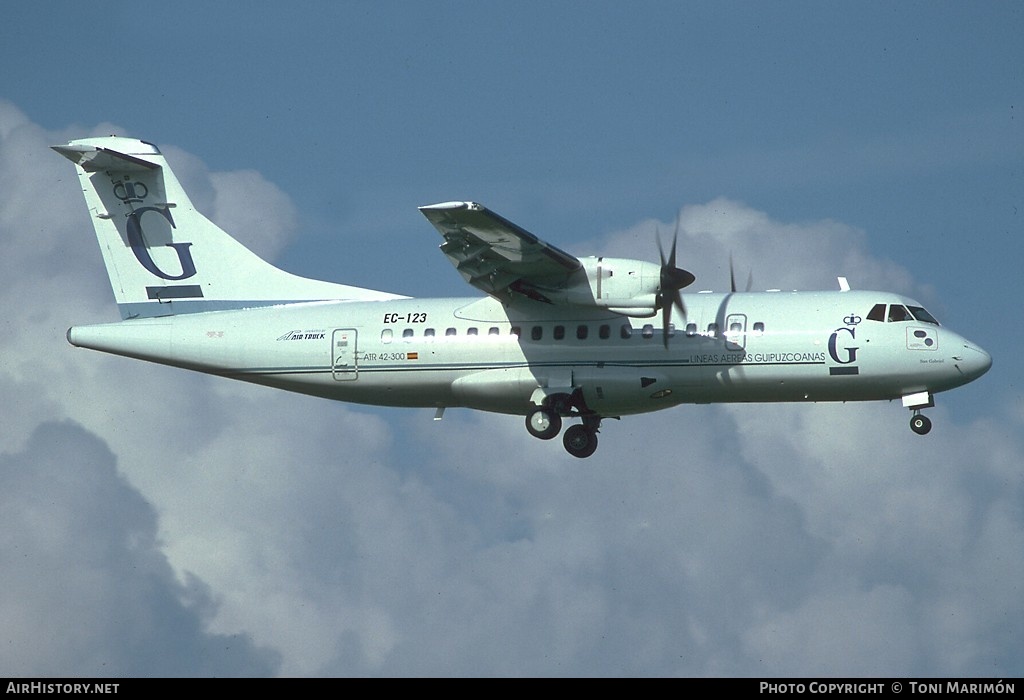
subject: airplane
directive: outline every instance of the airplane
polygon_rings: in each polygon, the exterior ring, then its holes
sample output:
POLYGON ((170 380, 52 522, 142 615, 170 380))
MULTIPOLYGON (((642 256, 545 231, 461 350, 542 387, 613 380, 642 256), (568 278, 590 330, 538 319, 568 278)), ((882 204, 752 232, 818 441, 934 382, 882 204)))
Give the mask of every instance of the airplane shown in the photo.
POLYGON ((425 299, 299 277, 265 262, 197 211, 156 145, 137 139, 113 136, 74 140, 52 149, 74 162, 122 320, 115 323, 73 326, 66 333, 71 345, 336 400, 384 406, 434 408, 436 421, 452 406, 523 416, 529 434, 546 441, 562 434, 565 451, 582 459, 594 453, 602 420, 665 409, 685 403, 899 401, 912 412, 911 429, 922 436, 932 428, 922 409, 934 406, 934 394, 966 384, 986 373, 993 360, 982 348, 941 325, 920 303, 898 294, 855 290, 840 276, 838 290, 798 292, 738 290, 730 261, 731 291, 681 294, 695 276, 676 265, 678 232, 667 256, 659 243, 660 263, 607 257, 574 257, 475 202, 451 201, 419 208, 444 239, 439 247, 463 278, 487 296, 425 299), (562 432, 563 419, 578 421, 562 432))

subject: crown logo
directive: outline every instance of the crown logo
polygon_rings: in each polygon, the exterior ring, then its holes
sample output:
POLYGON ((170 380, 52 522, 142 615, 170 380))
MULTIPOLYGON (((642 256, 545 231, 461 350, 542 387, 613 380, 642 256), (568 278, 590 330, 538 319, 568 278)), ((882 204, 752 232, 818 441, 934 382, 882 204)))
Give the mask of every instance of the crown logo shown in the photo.
POLYGON ((125 203, 141 203, 148 194, 148 189, 144 183, 140 182, 126 182, 118 182, 114 185, 113 190, 114 195, 120 200, 125 203))

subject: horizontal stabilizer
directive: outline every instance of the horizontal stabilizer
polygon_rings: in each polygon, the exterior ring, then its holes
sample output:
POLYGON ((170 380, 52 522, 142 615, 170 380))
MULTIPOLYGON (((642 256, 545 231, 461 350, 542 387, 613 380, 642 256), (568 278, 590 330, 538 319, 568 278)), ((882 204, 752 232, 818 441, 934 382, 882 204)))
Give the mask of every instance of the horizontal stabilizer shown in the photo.
MULTIPOLYGON (((87 172, 109 171, 120 172, 143 172, 158 169, 160 165, 105 147, 71 143, 67 145, 59 146, 52 146, 51 148, 81 167, 87 172)), ((159 155, 159 151, 152 146, 149 155, 159 155)), ((135 141, 135 143, 150 146, 144 142, 135 141)))

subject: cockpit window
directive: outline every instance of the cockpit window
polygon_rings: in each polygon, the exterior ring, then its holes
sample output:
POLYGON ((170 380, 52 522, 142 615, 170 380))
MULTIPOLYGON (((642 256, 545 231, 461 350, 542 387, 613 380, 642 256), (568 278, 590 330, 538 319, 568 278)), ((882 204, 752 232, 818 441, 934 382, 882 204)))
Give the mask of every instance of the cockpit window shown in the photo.
POLYGON ((922 307, 914 306, 909 306, 908 309, 918 321, 936 325, 940 325, 934 317, 922 307))
POLYGON ((875 304, 867 315, 868 320, 884 322, 886 306, 885 304, 875 304))
POLYGON ((878 321, 899 322, 916 320, 922 322, 937 325, 939 325, 938 321, 922 307, 916 306, 905 306, 898 304, 888 305, 888 314, 886 314, 887 304, 876 304, 871 309, 867 315, 867 320, 878 321))
POLYGON ((896 304, 889 305, 888 322, 898 322, 912 320, 912 318, 907 310, 904 306, 896 304))

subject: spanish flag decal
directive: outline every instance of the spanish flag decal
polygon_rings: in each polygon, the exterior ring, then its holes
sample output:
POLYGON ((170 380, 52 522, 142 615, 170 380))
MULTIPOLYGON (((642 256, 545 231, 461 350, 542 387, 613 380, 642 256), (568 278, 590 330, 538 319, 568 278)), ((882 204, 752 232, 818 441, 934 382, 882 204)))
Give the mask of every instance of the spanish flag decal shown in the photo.
POLYGON ((406 356, 408 360, 418 360, 418 353, 416 352, 411 352, 406 354, 406 356))

